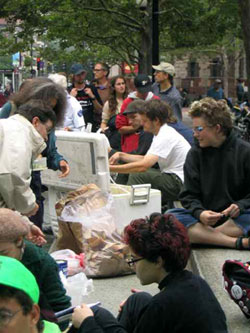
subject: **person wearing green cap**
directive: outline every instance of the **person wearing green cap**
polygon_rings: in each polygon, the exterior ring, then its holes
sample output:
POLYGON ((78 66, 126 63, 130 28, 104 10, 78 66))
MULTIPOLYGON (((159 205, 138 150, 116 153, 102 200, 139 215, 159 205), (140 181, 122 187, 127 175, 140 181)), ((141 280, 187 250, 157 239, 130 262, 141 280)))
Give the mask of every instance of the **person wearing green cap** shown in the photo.
MULTIPOLYGON (((66 291, 59 276, 58 270, 58 266, 54 259, 45 251, 41 248, 36 246, 25 239, 30 228, 22 216, 11 210, 6 208, 0 208, 0 255, 2 255, 14 258, 18 260, 34 275, 40 291, 39 304, 41 316, 44 319, 54 322, 56 321, 55 314, 57 312, 69 308, 71 305, 70 297, 66 295, 66 291)), ((62 330, 66 329, 70 321, 66 320, 61 322, 59 326, 62 330)))
POLYGON ((16 259, 4 256, 0 256, 0 333, 59 333, 61 332, 59 328, 56 324, 40 320, 40 309, 38 304, 39 296, 39 288, 35 278, 29 270, 25 268, 23 264, 16 259))

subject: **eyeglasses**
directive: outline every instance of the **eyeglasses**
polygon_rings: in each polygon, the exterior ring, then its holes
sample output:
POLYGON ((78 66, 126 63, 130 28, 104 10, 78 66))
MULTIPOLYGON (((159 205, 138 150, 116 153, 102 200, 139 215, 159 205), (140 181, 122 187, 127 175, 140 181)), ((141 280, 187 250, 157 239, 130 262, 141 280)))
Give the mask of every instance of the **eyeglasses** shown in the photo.
POLYGON ((215 126, 197 126, 193 128, 193 132, 201 132, 206 128, 211 128, 215 126))
POLYGON ((103 69, 93 69, 93 72, 99 72, 105 70, 103 69))
POLYGON ((135 258, 131 257, 131 258, 126 260, 126 261, 129 266, 129 267, 133 267, 135 263, 139 261, 145 259, 143 258, 135 258))
POLYGON ((8 325, 9 323, 14 317, 18 312, 22 311, 23 310, 21 309, 17 310, 16 312, 12 313, 11 311, 7 310, 0 310, 0 327, 3 327, 8 325))

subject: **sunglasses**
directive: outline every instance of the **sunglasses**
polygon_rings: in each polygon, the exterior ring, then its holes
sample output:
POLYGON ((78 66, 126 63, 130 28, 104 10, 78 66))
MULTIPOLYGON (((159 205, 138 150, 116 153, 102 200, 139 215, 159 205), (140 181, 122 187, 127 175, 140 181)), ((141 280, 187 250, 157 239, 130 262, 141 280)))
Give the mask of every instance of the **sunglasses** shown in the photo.
POLYGON ((201 132, 206 128, 211 128, 215 126, 197 126, 193 128, 193 132, 201 132))

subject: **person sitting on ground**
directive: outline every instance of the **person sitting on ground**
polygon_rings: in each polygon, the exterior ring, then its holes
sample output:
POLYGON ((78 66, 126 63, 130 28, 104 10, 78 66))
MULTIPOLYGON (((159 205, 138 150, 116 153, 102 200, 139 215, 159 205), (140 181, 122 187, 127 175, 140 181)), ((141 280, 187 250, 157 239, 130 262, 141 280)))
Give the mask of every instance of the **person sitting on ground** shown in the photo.
POLYGON ((187 227, 191 243, 202 244, 207 244, 239 249, 250 248, 249 238, 243 238, 248 236, 250 228, 250 144, 240 139, 233 129, 233 123, 229 108, 224 100, 215 101, 213 98, 205 98, 200 101, 194 102, 192 105, 189 113, 192 119, 193 125, 194 135, 198 142, 188 153, 184 167, 184 188, 179 197, 184 209, 178 209, 170 210, 177 218, 181 222, 187 227))
POLYGON ((24 267, 20 262, 12 258, 0 256, 0 333, 59 333, 61 332, 59 328, 56 324, 40 319, 40 309, 38 304, 39 296, 39 288, 35 279, 31 272, 24 267))
POLYGON ((168 113, 168 105, 164 102, 160 100, 151 100, 145 103, 145 107, 139 112, 144 130, 146 132, 152 133, 154 137, 151 145, 145 156, 141 155, 127 154, 122 154, 121 158, 126 164, 120 165, 116 165, 118 157, 113 155, 110 159, 110 171, 129 174, 128 185, 151 183, 153 189, 159 189, 162 193, 162 206, 167 206, 169 201, 177 200, 181 189, 184 177, 183 172, 183 166, 185 161, 186 155, 190 148, 189 143, 174 129, 167 125, 168 113), (151 167, 158 162, 160 170, 151 167))
POLYGON ((138 219, 133 221, 125 228, 124 233, 125 242, 128 244, 131 255, 128 264, 135 267, 136 274, 142 285, 157 283, 161 292, 153 296, 145 292, 137 292, 131 295, 123 305, 117 319, 113 317, 111 313, 100 307, 91 310, 85 304, 75 309, 72 319, 74 327, 68 332, 89 332, 130 333, 134 332, 138 333, 193 332, 201 333, 227 332, 226 317, 220 305, 207 282, 200 277, 185 269, 190 255, 190 246, 186 229, 172 214, 163 215, 156 212, 147 219, 138 219))
POLYGON ((64 130, 71 131, 78 131, 85 130, 85 124, 84 119, 82 113, 82 108, 80 104, 75 97, 72 96, 68 93, 67 88, 67 80, 65 76, 64 75, 56 74, 51 74, 47 77, 52 81, 60 86, 64 89, 66 93, 67 103, 65 111, 65 116, 63 125, 64 129, 64 130))
POLYGON ((130 152, 137 149, 138 145, 139 137, 136 130, 129 124, 128 119, 123 113, 131 102, 139 99, 143 100, 148 101, 152 99, 159 99, 159 97, 153 94, 151 91, 152 86, 150 78, 144 74, 140 74, 135 77, 134 81, 135 91, 131 92, 122 104, 120 113, 116 116, 116 127, 121 135, 121 150, 124 152, 130 152))
MULTIPOLYGON (((56 321, 54 313, 68 308, 71 306, 70 297, 68 297, 60 279, 58 271, 58 267, 54 259, 46 252, 41 248, 36 246, 25 239, 27 237, 30 228, 26 221, 18 214, 9 209, 4 208, 0 208, 0 255, 14 258, 22 262, 22 263, 35 277, 40 290, 39 306, 40 306, 42 319, 43 318, 50 321, 56 321)), ((60 325, 61 329, 66 329, 68 325, 68 322, 64 322, 60 325)))
POLYGON ((116 117, 120 112, 121 108, 123 102, 127 96, 127 88, 125 78, 122 76, 118 75, 111 80, 110 94, 108 99, 105 103, 103 108, 101 128, 108 138, 111 146, 114 149, 121 150, 121 137, 115 125, 116 117))

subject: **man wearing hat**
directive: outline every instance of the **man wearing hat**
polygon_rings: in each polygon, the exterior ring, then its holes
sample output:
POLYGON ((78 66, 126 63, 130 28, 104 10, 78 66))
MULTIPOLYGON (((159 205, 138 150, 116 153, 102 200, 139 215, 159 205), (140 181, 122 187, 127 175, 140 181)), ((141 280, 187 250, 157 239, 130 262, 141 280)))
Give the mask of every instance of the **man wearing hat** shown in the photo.
POLYGON ((155 69, 154 76, 156 82, 152 85, 152 90, 154 94, 160 97, 160 99, 166 102, 170 105, 172 109, 174 114, 180 122, 182 119, 182 110, 183 100, 179 92, 173 84, 173 79, 175 75, 175 69, 173 65, 169 63, 165 62, 161 62, 158 66, 151 66, 155 69))
POLYGON ((139 111, 141 122, 145 132, 149 132, 154 135, 152 143, 145 156, 129 154, 122 154, 118 157, 127 164, 118 165, 116 156, 112 156, 109 160, 110 166, 110 171, 125 174, 129 174, 127 185, 140 184, 146 184, 150 183, 153 189, 159 189, 162 194, 162 210, 169 206, 169 201, 173 201, 177 200, 184 180, 183 167, 186 156, 190 148, 189 143, 174 129, 167 125, 168 115, 168 111, 169 105, 165 102, 155 99, 146 102, 144 107, 139 111), (152 168, 156 163, 159 163, 159 169, 152 168))
POLYGON ((119 131, 121 135, 121 147, 123 152, 130 152, 138 149, 139 136, 136 129, 129 123, 127 116, 123 114, 126 109, 130 103, 136 100, 143 100, 147 101, 153 99, 160 99, 152 93, 151 89, 152 87, 150 78, 145 74, 140 74, 134 78, 134 84, 136 90, 130 93, 124 101, 122 105, 120 114, 117 115, 116 120, 116 126, 119 131))
POLYGON ((213 85, 212 85, 208 91, 207 96, 215 99, 216 100, 225 99, 224 92, 221 86, 222 85, 222 81, 220 79, 216 79, 213 85))
POLYGON ((0 333, 57 333, 61 332, 59 328, 56 324, 40 320, 40 309, 38 304, 39 296, 39 289, 35 279, 31 272, 24 267, 18 260, 9 257, 0 256, 0 333))
POLYGON ((71 68, 71 72, 73 75, 73 81, 72 85, 69 89, 70 95, 74 96, 80 103, 82 108, 82 114, 84 118, 85 124, 92 123, 92 132, 96 132, 100 126, 101 121, 102 105, 102 101, 100 97, 96 88, 92 85, 85 82, 85 78, 87 73, 86 69, 80 64, 73 64, 71 68))

